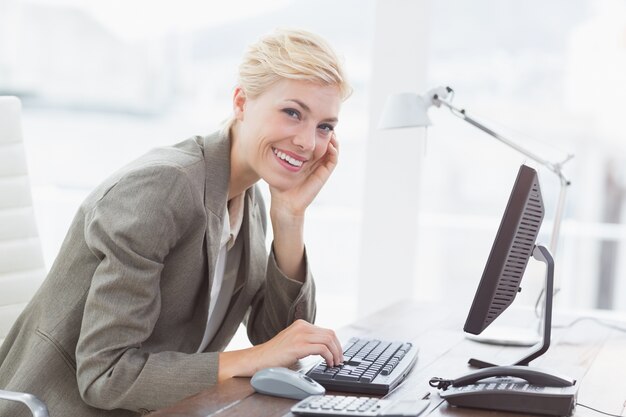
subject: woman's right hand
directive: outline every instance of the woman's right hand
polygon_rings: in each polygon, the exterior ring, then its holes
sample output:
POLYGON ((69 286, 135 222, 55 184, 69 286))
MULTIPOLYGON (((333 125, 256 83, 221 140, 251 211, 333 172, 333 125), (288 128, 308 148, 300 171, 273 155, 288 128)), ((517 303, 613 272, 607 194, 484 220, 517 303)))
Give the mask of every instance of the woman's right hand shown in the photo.
POLYGON ((257 363, 261 369, 274 366, 290 366, 298 360, 310 355, 321 355, 329 366, 337 366, 343 362, 343 356, 341 344, 334 331, 316 326, 304 320, 297 320, 269 341, 252 348, 256 351, 257 363))
POLYGON ((256 346, 239 351, 224 352, 220 354, 219 381, 235 376, 251 376, 258 370, 271 367, 288 367, 292 365, 298 360, 310 355, 321 355, 329 366, 337 366, 343 362, 343 356, 341 344, 334 331, 313 325, 303 320, 297 320, 269 341, 256 346))

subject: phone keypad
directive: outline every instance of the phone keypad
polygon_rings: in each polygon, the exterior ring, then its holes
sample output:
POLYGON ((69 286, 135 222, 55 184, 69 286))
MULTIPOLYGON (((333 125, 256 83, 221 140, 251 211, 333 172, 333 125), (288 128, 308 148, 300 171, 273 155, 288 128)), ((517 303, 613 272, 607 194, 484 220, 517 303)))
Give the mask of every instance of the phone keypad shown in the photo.
POLYGON ((542 386, 532 385, 525 383, 486 383, 472 384, 459 387, 454 387, 455 390, 460 392, 463 391, 474 391, 478 390, 483 391, 503 391, 507 390, 540 392, 545 390, 545 387, 542 386))

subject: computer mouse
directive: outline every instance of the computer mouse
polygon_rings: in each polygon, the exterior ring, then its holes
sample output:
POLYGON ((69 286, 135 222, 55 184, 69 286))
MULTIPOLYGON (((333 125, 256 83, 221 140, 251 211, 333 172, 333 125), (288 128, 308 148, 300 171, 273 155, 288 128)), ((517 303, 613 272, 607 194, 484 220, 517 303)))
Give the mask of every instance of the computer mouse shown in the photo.
POLYGON ((251 379, 251 385, 259 393, 275 396, 300 400, 312 395, 321 395, 325 394, 325 388, 309 377, 301 373, 286 368, 278 367, 263 369, 255 373, 251 379))

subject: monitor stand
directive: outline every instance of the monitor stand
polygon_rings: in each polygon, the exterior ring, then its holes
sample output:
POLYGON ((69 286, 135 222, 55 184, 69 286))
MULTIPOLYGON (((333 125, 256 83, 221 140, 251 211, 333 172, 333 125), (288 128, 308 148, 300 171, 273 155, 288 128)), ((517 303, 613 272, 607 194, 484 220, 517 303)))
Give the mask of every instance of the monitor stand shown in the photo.
MULTIPOLYGON (((533 250, 533 257, 539 261, 546 264, 546 281, 545 285, 546 293, 544 309, 543 330, 543 339, 534 345, 526 355, 512 364, 515 365, 528 366, 530 362, 540 356, 547 351, 550 345, 552 312, 554 274, 554 261, 548 249, 540 245, 536 245, 533 250)), ((468 362, 472 367, 481 368, 493 367, 498 365, 472 358, 468 362)))

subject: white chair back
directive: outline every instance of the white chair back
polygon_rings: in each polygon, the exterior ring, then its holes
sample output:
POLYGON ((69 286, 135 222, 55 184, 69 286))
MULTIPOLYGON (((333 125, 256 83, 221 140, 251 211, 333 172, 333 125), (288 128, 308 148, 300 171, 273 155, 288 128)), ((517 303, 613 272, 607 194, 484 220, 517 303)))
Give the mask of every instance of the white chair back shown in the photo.
POLYGON ((0 344, 5 337, 12 325, 45 277, 46 272, 34 214, 21 127, 21 103, 17 97, 4 96, 0 98, 0 344))

